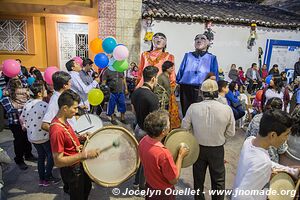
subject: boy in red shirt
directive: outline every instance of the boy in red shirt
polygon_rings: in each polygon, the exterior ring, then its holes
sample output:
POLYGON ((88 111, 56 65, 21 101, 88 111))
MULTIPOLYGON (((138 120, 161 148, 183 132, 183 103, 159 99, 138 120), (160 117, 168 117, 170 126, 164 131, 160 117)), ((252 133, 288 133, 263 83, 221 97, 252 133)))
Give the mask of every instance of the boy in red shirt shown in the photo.
POLYGON ((70 199, 75 200, 87 200, 91 189, 91 180, 85 172, 81 163, 83 160, 96 158, 100 153, 99 149, 95 149, 87 151, 83 149, 74 131, 70 125, 67 120, 73 117, 78 111, 78 105, 80 102, 80 96, 71 90, 66 90, 59 96, 58 101, 59 111, 55 118, 51 122, 49 134, 50 134, 50 142, 55 166, 60 167, 61 169, 61 175, 63 179, 67 182, 70 188, 70 199))
POLYGON ((144 128, 147 134, 139 143, 139 154, 142 163, 144 167, 144 172, 146 179, 146 185, 147 189, 146 200, 171 200, 175 199, 175 195, 168 195, 165 193, 170 193, 170 191, 166 192, 166 189, 171 188, 171 190, 175 190, 174 186, 178 181, 182 164, 183 158, 187 155, 189 151, 187 148, 183 147, 180 148, 177 159, 175 164, 172 156, 170 152, 161 142, 164 137, 168 135, 170 128, 169 113, 164 110, 158 110, 151 113, 145 118, 144 128))

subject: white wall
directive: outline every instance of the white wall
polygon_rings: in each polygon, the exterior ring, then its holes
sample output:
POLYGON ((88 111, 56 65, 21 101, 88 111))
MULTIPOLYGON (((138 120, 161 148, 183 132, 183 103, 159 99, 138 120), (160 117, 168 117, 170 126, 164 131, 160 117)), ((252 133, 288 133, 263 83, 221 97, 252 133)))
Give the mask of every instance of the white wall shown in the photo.
MULTIPOLYGON (((265 53, 267 39, 287 40, 300 41, 300 32, 280 29, 273 29, 261 27, 257 27, 257 32, 258 38, 255 45, 250 52, 247 48, 247 41, 250 34, 250 26, 225 25, 213 24, 212 30, 215 32, 215 38, 212 46, 209 51, 217 56, 219 66, 223 68, 224 72, 228 72, 232 63, 235 63, 238 67, 242 65, 244 71, 254 62, 258 63, 258 47, 262 47, 265 53)), ((154 21, 152 29, 153 32, 163 32, 167 37, 167 51, 173 54, 175 57, 176 72, 178 70, 185 52, 192 51, 194 50, 194 37, 199 33, 204 33, 204 23, 191 23, 160 21, 154 21)), ((150 44, 145 43, 143 40, 145 32, 145 28, 142 27, 141 36, 141 52, 146 51, 150 49, 150 44)), ((295 63, 298 59, 296 60, 291 62, 295 63)))

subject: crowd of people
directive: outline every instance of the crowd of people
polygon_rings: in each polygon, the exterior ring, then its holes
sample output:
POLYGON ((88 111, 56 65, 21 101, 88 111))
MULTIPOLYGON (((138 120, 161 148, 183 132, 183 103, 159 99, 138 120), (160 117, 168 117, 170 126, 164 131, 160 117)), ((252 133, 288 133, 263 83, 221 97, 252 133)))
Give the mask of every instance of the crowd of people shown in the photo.
MULTIPOLYGON (((276 64, 268 72, 266 64, 259 68, 254 62, 245 74, 242 68, 232 64, 228 75, 231 82, 224 81, 223 73, 219 69, 216 56, 208 52, 211 34, 206 33, 199 34, 194 38, 195 50, 185 54, 177 74, 175 73, 174 56, 166 51, 166 37, 162 32, 153 35, 151 50, 142 53, 139 65, 132 62, 127 72, 117 72, 107 68, 94 71, 92 59, 85 58, 81 64, 72 59, 66 63, 67 72, 63 71, 55 72, 52 77, 53 86, 46 83, 41 72, 35 67, 31 67, 29 71, 23 65, 18 76, 9 78, 2 74, 0 80, 3 96, 0 101, 2 109, 7 116, 9 128, 13 134, 14 142, 15 162, 21 170, 27 170, 28 166, 24 160, 37 161, 39 178, 38 184, 43 187, 58 183, 62 180, 64 185, 63 190, 70 195, 70 199, 88 199, 91 188, 91 181, 83 168, 81 161, 98 157, 101 153, 100 149, 84 150, 81 144, 87 139, 87 134, 77 135, 74 127, 79 116, 87 112, 100 114, 107 102, 107 115, 113 125, 119 125, 115 111, 121 112, 120 122, 126 125, 126 101, 130 99, 135 117, 134 134, 139 144, 138 152, 142 162, 135 176, 134 188, 141 190, 147 189, 163 191, 159 196, 146 196, 146 199, 175 199, 175 195, 166 195, 165 191, 169 188, 173 189, 179 178, 183 159, 190 151, 182 146, 175 161, 162 142, 171 129, 182 128, 189 130, 195 135, 200 148, 199 156, 193 167, 194 189, 199 191, 194 199, 204 199, 203 191, 207 167, 209 168, 212 189, 225 190, 224 145, 228 137, 234 137, 236 129, 236 120, 242 119, 248 111, 249 102, 243 101, 243 96, 254 97, 252 113, 248 113, 249 126, 246 132, 247 137, 242 148, 233 190, 266 189, 271 176, 272 169, 280 169, 288 172, 296 178, 299 174, 299 169, 278 164, 280 155, 288 149, 286 141, 290 133, 299 136, 300 73, 299 62, 295 63, 295 74, 293 83, 288 83, 285 72, 280 73, 276 64), (88 94, 92 88, 101 88, 105 95, 103 103, 97 107, 89 105, 88 94), (53 166, 59 167, 61 179, 52 175, 53 166), (181 107, 177 104, 175 92, 179 89, 181 107), (32 143, 37 151, 37 159, 32 153, 32 143), (34 77, 34 83, 28 81, 30 77, 34 77)), ((213 195, 213 199, 224 199, 224 195, 213 195)), ((9 161, 6 155, 5 161, 0 160, 1 164, 9 161)), ((0 186, 4 185, 0 176, 0 186)))

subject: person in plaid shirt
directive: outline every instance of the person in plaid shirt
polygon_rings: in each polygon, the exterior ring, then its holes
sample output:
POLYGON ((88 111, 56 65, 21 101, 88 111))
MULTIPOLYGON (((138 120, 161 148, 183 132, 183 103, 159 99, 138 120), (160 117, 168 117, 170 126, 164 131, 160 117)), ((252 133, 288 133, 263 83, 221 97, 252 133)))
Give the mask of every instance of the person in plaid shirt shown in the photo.
POLYGON ((31 144, 28 140, 26 131, 23 131, 21 125, 19 121, 19 117, 22 111, 22 109, 27 100, 28 100, 29 96, 27 88, 23 88, 22 83, 19 78, 14 78, 9 81, 8 85, 9 91, 9 96, 3 97, 0 101, 6 112, 8 116, 8 121, 9 127, 13 134, 14 138, 14 146, 15 156, 14 160, 21 170, 25 170, 29 167, 24 163, 24 155, 26 160, 32 161, 37 159, 31 153, 32 148, 31 144))

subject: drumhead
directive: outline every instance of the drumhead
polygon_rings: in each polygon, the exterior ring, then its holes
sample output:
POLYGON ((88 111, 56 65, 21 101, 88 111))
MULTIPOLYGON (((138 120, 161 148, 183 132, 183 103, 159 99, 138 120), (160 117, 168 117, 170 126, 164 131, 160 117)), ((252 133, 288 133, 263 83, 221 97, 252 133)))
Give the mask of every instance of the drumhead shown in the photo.
POLYGON ((130 178, 135 173, 138 168, 140 162, 138 154, 138 143, 134 137, 129 131, 122 127, 114 126, 107 126, 92 134, 88 141, 85 142, 84 148, 88 150, 97 148, 104 149, 112 145, 114 141, 118 141, 119 145, 118 147, 113 147, 100 153, 99 157, 93 159, 85 160, 83 163, 84 168, 89 177, 98 184, 105 187, 113 187, 118 185, 130 178))
POLYGON ((268 195, 269 200, 293 200, 294 198, 295 197, 291 196, 291 193, 279 193, 282 191, 290 191, 295 190, 295 184, 293 180, 290 175, 284 172, 279 172, 279 173, 272 177, 270 181, 270 188, 271 190, 275 190, 277 193, 278 194, 274 194, 271 192, 269 196, 268 195))
POLYGON ((99 116, 92 114, 87 114, 85 115, 80 116, 75 125, 75 132, 79 134, 80 135, 85 133, 88 132, 94 133, 94 132, 103 127, 103 125, 102 121, 99 116), (91 121, 90 123, 88 117, 92 120, 91 121), (86 115, 87 115, 89 116, 87 117, 86 115))

